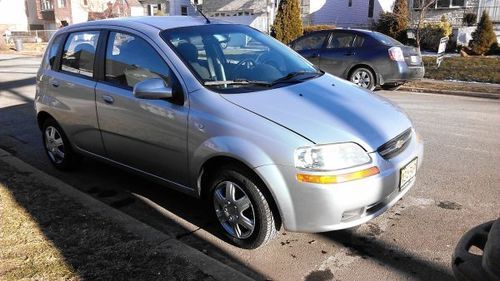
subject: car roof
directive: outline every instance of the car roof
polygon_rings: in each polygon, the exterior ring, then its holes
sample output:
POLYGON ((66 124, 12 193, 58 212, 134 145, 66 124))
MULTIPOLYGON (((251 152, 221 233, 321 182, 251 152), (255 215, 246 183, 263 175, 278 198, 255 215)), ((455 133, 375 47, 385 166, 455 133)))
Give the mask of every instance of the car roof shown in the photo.
MULTIPOLYGON (((108 19, 92 21, 82 23, 74 24, 68 27, 74 28, 90 26, 105 26, 109 25, 130 27, 134 27, 147 26, 156 28, 160 30, 170 29, 174 28, 192 26, 198 26, 207 24, 206 19, 200 16, 142 16, 140 17, 129 17, 108 19)), ((210 19, 210 24, 229 24, 229 22, 218 20, 210 19)))

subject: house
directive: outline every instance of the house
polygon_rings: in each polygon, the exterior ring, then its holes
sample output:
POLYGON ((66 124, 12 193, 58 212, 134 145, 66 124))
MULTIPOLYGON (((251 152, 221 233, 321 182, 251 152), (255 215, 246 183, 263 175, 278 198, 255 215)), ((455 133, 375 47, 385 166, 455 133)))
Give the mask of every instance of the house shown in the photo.
POLYGON ((378 20, 380 13, 385 12, 392 11, 395 0, 302 0, 303 14, 303 20, 306 25, 321 24, 335 25, 340 27, 363 28, 369 28, 372 24, 378 20))
POLYGON ((66 25, 98 19, 115 17, 132 16, 139 16, 143 15, 143 5, 137 0, 25 0, 27 20, 29 26, 29 30, 54 30, 66 25))
MULTIPOLYGON (((157 15, 194 15, 197 13, 195 9, 192 5, 189 0, 138 0, 143 6, 144 11, 144 15, 154 16, 157 15)), ((193 4, 199 5, 201 1, 193 1, 193 4)))
POLYGON ((240 24, 246 24, 265 32, 269 32, 273 21, 276 9, 276 0, 254 0, 256 1, 248 0, 204 0, 202 6, 203 11, 207 16, 240 24))

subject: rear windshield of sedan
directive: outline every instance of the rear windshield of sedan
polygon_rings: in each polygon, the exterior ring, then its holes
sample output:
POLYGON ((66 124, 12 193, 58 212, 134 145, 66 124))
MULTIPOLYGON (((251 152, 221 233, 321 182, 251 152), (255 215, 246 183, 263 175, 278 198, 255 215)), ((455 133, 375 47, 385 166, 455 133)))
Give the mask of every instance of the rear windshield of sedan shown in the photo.
POLYGON ((398 46, 403 45, 402 43, 393 38, 378 32, 374 32, 371 34, 373 38, 374 38, 381 43, 387 46, 398 46))

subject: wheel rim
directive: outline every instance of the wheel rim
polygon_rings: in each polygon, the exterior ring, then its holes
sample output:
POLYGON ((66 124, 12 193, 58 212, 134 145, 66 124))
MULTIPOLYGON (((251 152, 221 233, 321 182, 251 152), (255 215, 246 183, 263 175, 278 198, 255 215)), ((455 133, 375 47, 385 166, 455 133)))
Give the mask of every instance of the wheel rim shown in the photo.
POLYGON ((371 79, 370 75, 367 71, 363 70, 359 70, 355 72, 351 79, 352 82, 357 85, 364 88, 369 88, 371 85, 371 79))
POLYGON ((54 163, 59 164, 64 161, 65 152, 64 148, 64 144, 61 133, 53 126, 48 126, 45 130, 44 135, 45 133, 45 144, 46 150, 50 158, 54 163))
POLYGON ((254 231, 255 227, 255 214, 253 205, 250 199, 247 195, 236 183, 229 181, 224 181, 217 185, 214 191, 213 198, 216 215, 224 230, 230 235, 239 239, 244 239, 250 237, 254 231))

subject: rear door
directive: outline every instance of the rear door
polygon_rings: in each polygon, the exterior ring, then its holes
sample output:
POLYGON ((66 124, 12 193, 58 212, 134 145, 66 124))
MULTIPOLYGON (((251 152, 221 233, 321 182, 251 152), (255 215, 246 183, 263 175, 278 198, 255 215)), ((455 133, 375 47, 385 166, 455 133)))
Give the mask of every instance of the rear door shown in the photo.
POLYGON ((109 31, 107 43, 100 46, 104 57, 102 66, 104 70, 96 87, 96 101, 99 123, 105 147, 109 158, 122 164, 177 183, 187 185, 187 121, 189 108, 183 97, 181 88, 178 81, 152 41, 130 30, 109 31), (173 88, 174 98, 170 100, 151 100, 134 98, 133 89, 135 84, 150 78, 162 78, 167 85, 173 88))
POLYGON ((333 31, 324 49, 322 49, 320 57, 320 65, 321 69, 337 76, 345 78, 344 75, 347 69, 358 61, 358 55, 355 44, 356 34, 352 32, 340 31, 333 31))
POLYGON ((100 30, 90 30, 86 31, 77 31, 61 35, 53 41, 57 44, 61 44, 61 48, 57 49, 53 44, 49 52, 49 63, 53 66, 42 75, 45 91, 50 98, 46 101, 51 107, 51 113, 61 126, 73 145, 83 150, 96 154, 103 155, 104 151, 97 122, 97 117, 95 103, 95 90, 94 67, 96 47, 100 38, 100 30))
POLYGON ((322 31, 320 32, 315 32, 304 36, 300 38, 293 42, 291 47, 300 54, 307 59, 312 63, 319 67, 320 65, 320 57, 321 51, 329 34, 329 31, 322 31))

